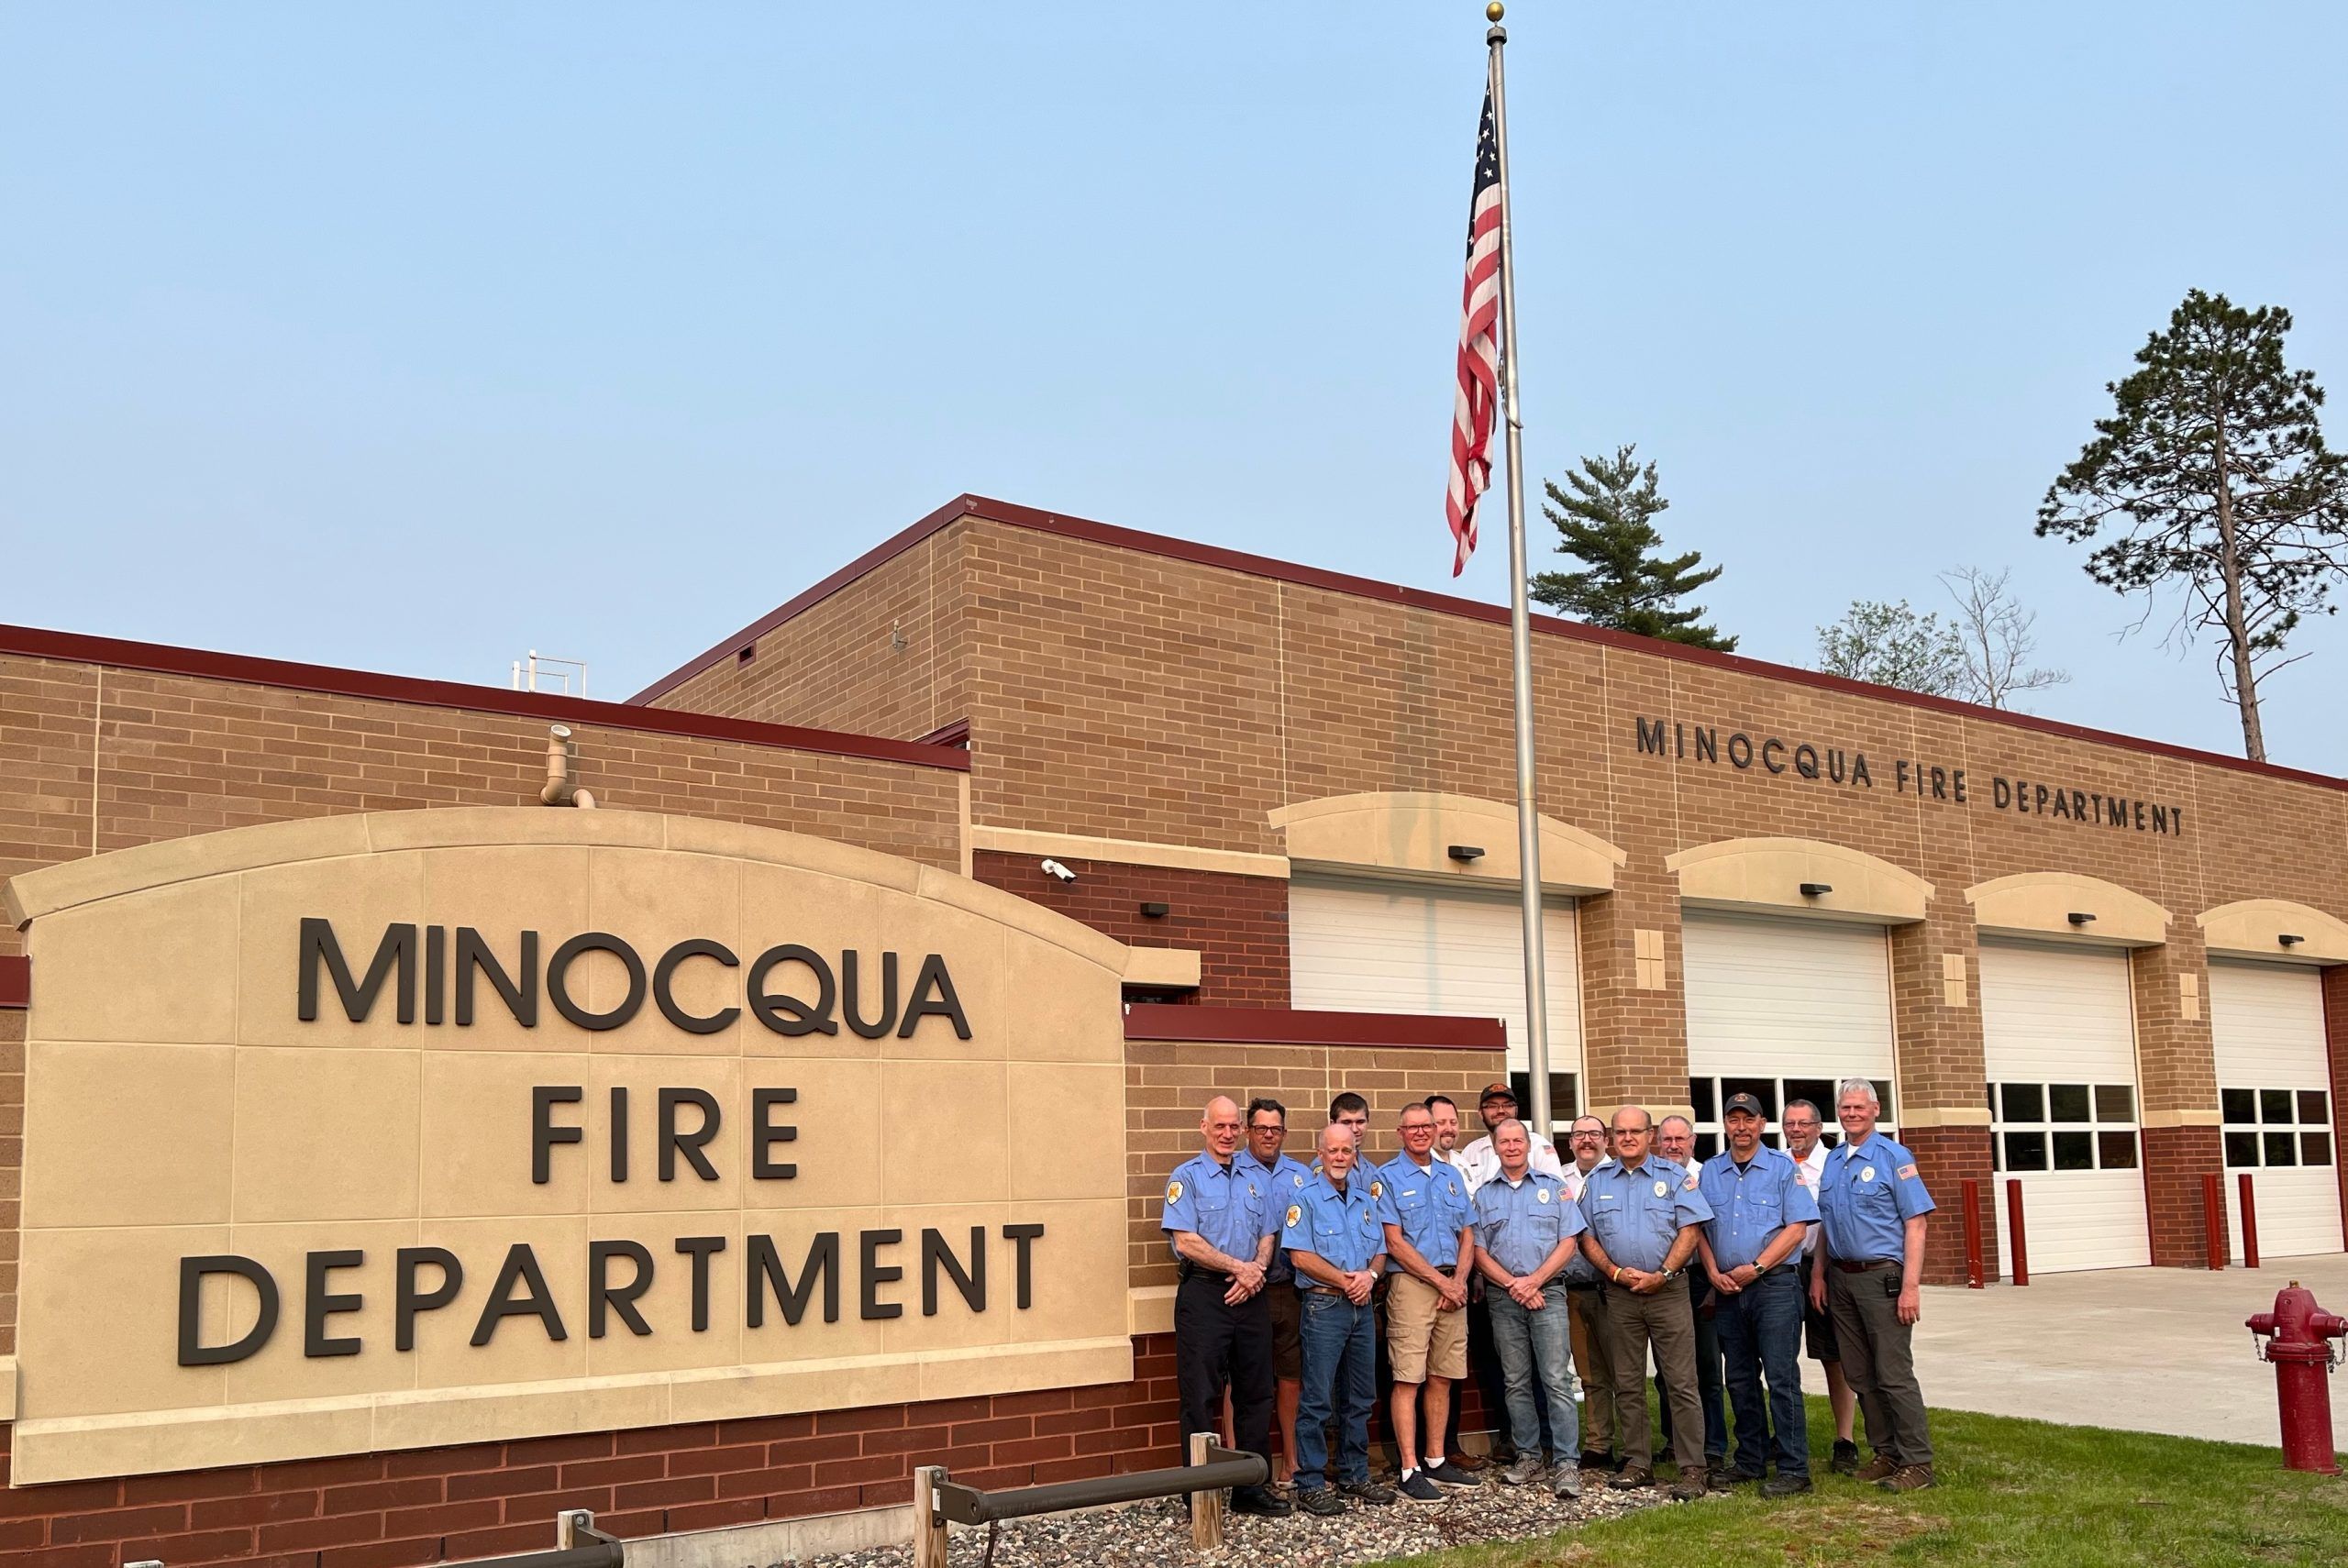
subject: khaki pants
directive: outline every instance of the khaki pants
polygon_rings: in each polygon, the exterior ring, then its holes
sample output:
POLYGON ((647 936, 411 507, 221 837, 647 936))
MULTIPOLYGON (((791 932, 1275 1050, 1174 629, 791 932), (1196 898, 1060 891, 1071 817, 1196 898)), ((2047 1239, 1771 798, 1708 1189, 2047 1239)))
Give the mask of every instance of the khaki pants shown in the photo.
POLYGON ((1912 1362, 1912 1326, 1899 1321, 1896 1300, 1901 1277, 1900 1264, 1883 1264, 1855 1274, 1828 1265, 1828 1309, 1833 1321, 1844 1373, 1861 1407, 1870 1447, 1901 1465, 1933 1463, 1927 1415, 1912 1362))
POLYGON ((1611 1452, 1615 1428, 1611 1358, 1601 1288, 1594 1286, 1588 1288, 1572 1287, 1567 1290, 1572 1356, 1585 1392, 1582 1451, 1602 1454, 1611 1452))
POLYGON ((1674 1453, 1683 1477, 1700 1475, 1704 1469, 1704 1419, 1699 1397, 1695 1332, 1685 1275, 1644 1296, 1611 1284, 1602 1286, 1604 1313, 1611 1343, 1617 1431, 1627 1467, 1652 1470, 1654 1459, 1652 1430, 1645 1397, 1645 1370, 1650 1345, 1662 1375, 1672 1419, 1674 1453))

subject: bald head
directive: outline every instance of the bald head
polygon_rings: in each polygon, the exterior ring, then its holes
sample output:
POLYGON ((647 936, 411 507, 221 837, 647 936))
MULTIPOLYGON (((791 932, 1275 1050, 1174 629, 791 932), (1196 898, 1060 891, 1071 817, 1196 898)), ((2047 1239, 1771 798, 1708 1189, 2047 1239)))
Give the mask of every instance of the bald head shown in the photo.
POLYGON ((1355 1163, 1357 1148, 1357 1139, 1353 1129, 1342 1122, 1332 1122, 1322 1130, 1318 1142, 1318 1151, 1323 1169, 1333 1182, 1344 1180, 1355 1163))
POLYGON ((1239 1106, 1231 1098, 1218 1095, 1206 1103, 1201 1124, 1202 1138, 1205 1150, 1219 1161, 1229 1162, 1245 1136, 1239 1106))

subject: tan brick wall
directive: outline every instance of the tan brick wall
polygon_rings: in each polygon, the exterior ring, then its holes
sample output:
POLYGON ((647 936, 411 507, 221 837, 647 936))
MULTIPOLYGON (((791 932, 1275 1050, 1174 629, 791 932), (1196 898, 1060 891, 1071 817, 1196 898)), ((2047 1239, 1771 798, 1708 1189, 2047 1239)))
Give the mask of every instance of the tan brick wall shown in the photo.
MULTIPOLYGON (((89 854, 223 828, 343 812, 456 805, 534 803, 544 779, 545 720, 300 691, 228 681, 0 655, 0 877, 89 854)), ((713 817, 809 833, 952 868, 959 864, 958 777, 947 769, 575 723, 579 778, 604 807, 713 817)), ((19 934, 0 931, 0 955, 22 952, 19 934)))
POLYGON ((967 525, 958 525, 926 539, 826 597, 755 641, 755 657, 743 663, 735 648, 652 702, 653 706, 770 723, 786 723, 900 739, 918 738, 967 715, 958 657, 966 577, 960 567, 967 525))
POLYGON ((20 1239, 18 1225, 20 1215, 22 1140, 24 1121, 27 1012, 20 1009, 0 1008, 0 1355, 15 1353, 20 1239))
POLYGON ((1129 1041, 1126 1045, 1126 1100, 1131 1280, 1135 1286, 1172 1286, 1177 1278, 1160 1224, 1166 1183, 1173 1168, 1200 1152, 1199 1121, 1206 1101, 1221 1093, 1243 1105, 1257 1095, 1279 1099, 1288 1107, 1288 1154, 1310 1165, 1330 1099, 1348 1089, 1362 1094, 1372 1108, 1367 1154, 1379 1163, 1401 1152, 1393 1129, 1401 1107, 1436 1093, 1447 1094, 1467 1109, 1468 1136, 1478 1135, 1473 1109, 1478 1091, 1503 1071, 1502 1052, 1461 1049, 1332 1047, 1279 1044, 1215 1044, 1129 1041))

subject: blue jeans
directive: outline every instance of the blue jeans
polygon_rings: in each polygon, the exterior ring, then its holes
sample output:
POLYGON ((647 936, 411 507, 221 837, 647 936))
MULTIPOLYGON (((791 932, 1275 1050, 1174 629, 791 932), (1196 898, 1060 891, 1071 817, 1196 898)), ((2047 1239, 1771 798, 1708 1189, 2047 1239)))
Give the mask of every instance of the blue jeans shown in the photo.
POLYGON ((1502 1365, 1512 1439, 1520 1458, 1539 1458, 1543 1412, 1536 1408, 1536 1384, 1545 1394, 1554 1461, 1560 1465, 1577 1463, 1579 1450, 1579 1426, 1571 1359, 1570 1317, 1567 1289, 1562 1282, 1552 1280, 1544 1290, 1545 1306, 1539 1311, 1529 1311, 1503 1290, 1486 1283, 1494 1340, 1502 1365))
POLYGON ((1368 1423, 1374 1400, 1377 1338, 1372 1307, 1355 1305, 1337 1293, 1316 1289, 1302 1293, 1301 1331, 1301 1389, 1296 1432, 1294 1483, 1299 1491, 1318 1490, 1327 1484, 1329 1457, 1324 1428, 1334 1417, 1341 1419, 1337 1481, 1360 1484, 1368 1480, 1368 1423))
POLYGON ((1800 1386, 1800 1349, 1804 1316, 1799 1270, 1782 1266, 1735 1294, 1718 1294, 1714 1323, 1725 1364, 1725 1379, 1736 1422, 1736 1474, 1759 1476, 1764 1471, 1772 1431, 1779 1475, 1806 1478, 1810 1473, 1805 1412, 1800 1386), (1768 1388, 1766 1418, 1760 1384, 1765 1377, 1768 1388))

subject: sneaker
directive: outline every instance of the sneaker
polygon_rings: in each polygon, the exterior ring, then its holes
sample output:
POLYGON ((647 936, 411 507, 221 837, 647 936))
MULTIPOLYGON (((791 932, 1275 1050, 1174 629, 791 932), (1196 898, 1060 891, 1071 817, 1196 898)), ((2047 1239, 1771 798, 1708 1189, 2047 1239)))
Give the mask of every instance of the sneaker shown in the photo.
POLYGON ((1883 1489, 1901 1493, 1928 1488, 1937 1485, 1933 1468, 1930 1464, 1910 1464, 1901 1466, 1890 1475, 1878 1483, 1883 1489))
POLYGON ((1654 1479, 1651 1469, 1641 1466, 1634 1466, 1626 1463, 1621 1470, 1610 1478, 1607 1485, 1613 1490, 1635 1490, 1652 1485, 1654 1479))
POLYGON ((1812 1491, 1812 1482, 1808 1475, 1789 1475, 1781 1474, 1762 1485, 1759 1495, 1766 1499, 1778 1499, 1812 1491))
POLYGON ((1295 1510, 1290 1503, 1268 1487, 1234 1489, 1229 1508, 1235 1515, 1248 1515, 1268 1518, 1289 1518, 1295 1510))
POLYGON ((1585 1474, 1610 1474, 1617 1468, 1610 1454, 1594 1452, 1584 1452, 1578 1458, 1578 1469, 1585 1474))
POLYGON ((1380 1507, 1391 1505, 1396 1501, 1396 1491, 1374 1481, 1366 1481, 1341 1483, 1337 1489, 1342 1495, 1366 1505, 1380 1507))
POLYGON ((1316 1517, 1340 1517, 1347 1511, 1346 1502, 1334 1491, 1325 1485, 1308 1488, 1300 1488, 1296 1495, 1296 1507, 1316 1517))
POLYGON ((1418 1502, 1438 1502, 1443 1500, 1443 1492, 1428 1476, 1425 1471, 1419 1469, 1403 1471, 1396 1490, 1401 1497, 1418 1502))
POLYGON ((1706 1473, 1700 1469, 1683 1473, 1671 1488, 1669 1495, 1674 1501, 1689 1501, 1702 1497, 1708 1490, 1706 1473))
POLYGON ((1855 1478, 1862 1483, 1879 1482, 1887 1480, 1895 1474, 1901 1467, 1887 1454, 1878 1453, 1855 1472, 1855 1478))
POLYGON ((1837 1474, 1855 1475, 1859 1467, 1858 1451, 1855 1443, 1848 1440, 1838 1440, 1833 1443, 1830 1467, 1837 1474))
POLYGON ((1542 1472, 1542 1466, 1537 1460, 1522 1457, 1503 1472, 1501 1478, 1505 1485, 1514 1486, 1526 1485, 1538 1478, 1542 1472))
POLYGON ((1475 1487, 1480 1485, 1479 1479, 1460 1467, 1450 1458, 1446 1458, 1437 1463, 1424 1467, 1420 1473, 1438 1485, 1455 1487, 1475 1487))
POLYGON ((1582 1481, 1579 1470, 1577 1466, 1561 1464, 1553 1467, 1552 1490, 1556 1497, 1566 1500, 1578 1500, 1582 1495, 1582 1481))

